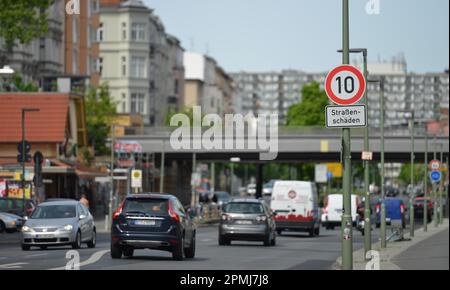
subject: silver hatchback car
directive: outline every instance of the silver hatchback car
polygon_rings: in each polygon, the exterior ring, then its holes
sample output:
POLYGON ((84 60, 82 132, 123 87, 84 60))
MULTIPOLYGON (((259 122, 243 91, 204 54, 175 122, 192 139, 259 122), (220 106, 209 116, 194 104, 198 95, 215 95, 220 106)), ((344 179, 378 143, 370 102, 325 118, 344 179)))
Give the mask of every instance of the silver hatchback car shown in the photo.
POLYGON ((266 203, 262 200, 250 198, 238 198, 232 200, 223 207, 219 228, 219 245, 230 245, 232 240, 249 241, 262 241, 265 246, 275 246, 276 242, 276 229, 274 219, 273 220, 274 215, 269 208, 266 203))
POLYGON ((38 205, 31 215, 26 221, 22 228, 22 240, 21 242, 22 250, 29 250, 32 245, 46 250, 47 246, 55 246, 70 245, 75 249, 80 248, 82 243, 87 243, 89 248, 94 248, 96 244, 96 230, 93 218, 88 209, 78 201, 72 200, 55 200, 42 203, 38 205))

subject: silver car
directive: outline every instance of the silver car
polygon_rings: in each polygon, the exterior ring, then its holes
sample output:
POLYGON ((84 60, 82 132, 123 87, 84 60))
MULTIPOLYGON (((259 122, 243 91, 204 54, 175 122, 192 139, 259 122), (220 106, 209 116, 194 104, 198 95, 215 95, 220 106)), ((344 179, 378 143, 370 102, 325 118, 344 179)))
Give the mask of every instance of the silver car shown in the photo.
POLYGON ((26 221, 22 228, 22 250, 29 250, 32 245, 46 250, 47 246, 55 246, 70 245, 75 249, 80 248, 82 243, 87 243, 89 248, 94 248, 96 244, 96 230, 93 218, 88 209, 78 201, 72 200, 55 200, 42 203, 35 209, 30 217, 26 221))
POLYGON ((276 242, 276 229, 273 217, 274 215, 263 200, 248 198, 237 198, 227 203, 223 209, 219 226, 219 245, 230 245, 232 240, 249 241, 262 241, 265 246, 275 246, 276 242))
POLYGON ((17 231, 17 230, 21 228, 22 224, 22 218, 19 216, 10 213, 0 212, 0 233, 4 232, 5 231, 8 233, 12 233, 17 231))

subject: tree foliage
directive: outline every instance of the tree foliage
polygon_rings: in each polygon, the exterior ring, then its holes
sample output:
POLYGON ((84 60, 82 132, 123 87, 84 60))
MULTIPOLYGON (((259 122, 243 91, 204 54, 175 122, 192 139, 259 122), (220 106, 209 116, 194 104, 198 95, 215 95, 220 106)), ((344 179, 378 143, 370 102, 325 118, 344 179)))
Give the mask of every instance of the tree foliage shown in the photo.
POLYGON ((329 103, 328 99, 325 92, 320 89, 320 85, 316 82, 312 82, 311 84, 304 86, 301 92, 302 94, 302 101, 297 104, 292 105, 289 109, 287 114, 286 123, 287 126, 325 126, 325 108, 329 103))
POLYGON ((104 84, 97 88, 91 86, 85 99, 86 107, 86 113, 88 136, 89 142, 94 148, 95 155, 104 155, 110 152, 106 145, 106 140, 111 129, 112 124, 116 116, 116 102, 112 101, 110 97, 108 85, 104 84))
POLYGON ((46 11, 55 0, 0 0, 0 37, 4 39, 4 48, 8 51, 12 50, 17 41, 22 44, 28 44, 34 39, 42 36, 46 34, 48 30, 47 18, 48 14, 45 12, 41 13, 41 11, 46 11))
MULTIPOLYGON (((401 166, 400 175, 399 173, 398 179, 403 185, 407 185, 411 183, 411 165, 410 163, 406 163, 401 166)), ((418 183, 422 181, 424 177, 425 171, 424 165, 422 164, 415 164, 414 167, 414 179, 415 183, 418 183)))

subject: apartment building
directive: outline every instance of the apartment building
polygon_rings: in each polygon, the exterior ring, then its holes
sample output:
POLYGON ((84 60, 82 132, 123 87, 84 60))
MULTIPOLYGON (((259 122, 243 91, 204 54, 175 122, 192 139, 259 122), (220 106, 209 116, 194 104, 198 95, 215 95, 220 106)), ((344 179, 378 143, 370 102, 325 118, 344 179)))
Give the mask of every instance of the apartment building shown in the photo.
POLYGON ((236 102, 235 98, 237 97, 235 84, 232 78, 218 65, 217 61, 210 57, 199 53, 189 52, 184 52, 185 78, 185 90, 184 107, 201 106, 203 114, 214 113, 221 115, 236 112, 234 106, 236 102))
MULTIPOLYGON (((427 73, 419 73, 407 72, 406 60, 395 57, 392 61, 369 63, 368 67, 370 74, 373 78, 383 78, 385 82, 385 100, 388 105, 385 109, 385 127, 404 127, 406 123, 405 114, 400 111, 414 110, 417 121, 423 123, 441 119, 441 108, 448 108, 449 100, 449 72, 427 73)), ((301 90, 305 85, 315 81, 321 84, 322 88, 327 73, 309 73, 298 70, 286 70, 279 72, 267 72, 255 73, 243 72, 231 74, 238 86, 242 91, 242 108, 244 112, 250 111, 256 114, 278 113, 280 124, 285 123, 285 118, 288 110, 291 105, 302 101, 301 90)), ((367 86, 369 99, 368 113, 370 121, 369 125, 376 128, 380 127, 380 107, 379 103, 380 89, 378 84, 372 83, 367 86)), ((361 62, 355 61, 353 65, 362 68, 361 62)))
POLYGON ((171 108, 178 108, 183 97, 183 78, 184 70, 182 60, 183 48, 176 38, 168 35, 162 22, 143 2, 138 0, 122 1, 109 1, 100 7, 99 38, 99 60, 98 64, 100 76, 100 83, 108 83, 111 97, 117 104, 117 112, 124 114, 142 114, 145 125, 159 126, 163 125, 166 115, 171 108))
MULTIPOLYGON (((8 65, 13 68, 16 72, 20 73, 26 82, 30 81, 39 82, 42 76, 60 74, 64 72, 64 45, 65 1, 54 1, 47 11, 48 31, 44 36, 33 40, 28 44, 20 44, 18 41, 12 51, 7 51, 4 47, 4 40, 0 38, 0 65, 8 65)), ((43 13, 38 11, 36 13, 43 13)))

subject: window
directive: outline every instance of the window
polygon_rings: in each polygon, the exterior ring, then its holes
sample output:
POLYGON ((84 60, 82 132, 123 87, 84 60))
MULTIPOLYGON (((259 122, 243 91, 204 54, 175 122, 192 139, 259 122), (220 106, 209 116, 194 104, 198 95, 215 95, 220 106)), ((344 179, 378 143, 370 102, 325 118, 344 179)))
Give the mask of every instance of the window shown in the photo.
POLYGON ((143 114, 144 112, 144 94, 140 93, 132 93, 131 96, 131 105, 130 112, 133 113, 143 114))
POLYGON ((122 24, 122 40, 126 40, 127 38, 127 25, 124 21, 122 24))
POLYGON ((122 77, 123 75, 125 78, 126 74, 126 70, 127 66, 126 62, 126 58, 124 55, 121 60, 122 73, 122 77))
POLYGON ((131 60, 131 76, 137 78, 145 78, 146 75, 145 70, 145 57, 139 57, 133 56, 131 60))
POLYGON ((102 76, 103 64, 103 58, 99 58, 98 61, 97 66, 97 70, 100 76, 102 76))
POLYGON ((132 26, 131 37, 133 41, 144 41, 145 39, 145 24, 141 23, 133 23, 132 26))
POLYGON ((77 43, 78 39, 78 22, 76 17, 72 16, 72 39, 73 43, 77 43))
POLYGON ((100 23, 99 26, 97 33, 97 40, 100 41, 98 42, 103 41, 103 34, 104 32, 103 23, 100 23))
POLYGON ((174 93, 176 96, 179 92, 179 81, 177 80, 175 80, 174 85, 174 93))
POLYGON ((125 113, 126 111, 126 94, 124 93, 122 93, 122 113, 125 113))
POLYGON ((153 45, 150 45, 150 59, 153 59, 155 54, 155 49, 153 45))
POLYGON ((78 53, 77 49, 73 49, 72 60, 72 72, 73 74, 77 74, 78 72, 78 53))

